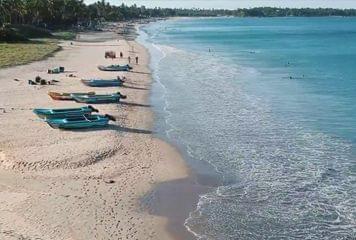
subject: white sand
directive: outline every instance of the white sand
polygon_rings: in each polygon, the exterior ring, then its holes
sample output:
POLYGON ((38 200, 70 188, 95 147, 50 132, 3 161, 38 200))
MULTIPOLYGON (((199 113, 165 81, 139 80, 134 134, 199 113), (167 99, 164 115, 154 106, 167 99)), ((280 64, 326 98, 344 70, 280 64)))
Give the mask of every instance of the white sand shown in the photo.
POLYGON ((140 206, 140 198, 157 183, 187 177, 187 172, 184 163, 175 149, 151 135, 152 114, 147 101, 151 81, 147 64, 149 59, 146 50, 135 42, 121 40, 97 43, 63 43, 63 51, 58 52, 54 57, 27 65, 0 70, 0 109, 0 120, 0 239, 136 239, 171 239, 165 229, 166 219, 148 214, 140 206), (85 78, 95 77, 110 78, 126 75, 129 81, 126 85, 133 88, 98 88, 93 91, 100 93, 120 92, 129 97, 123 101, 133 104, 114 104, 96 105, 102 114, 109 113, 119 120, 106 129, 93 131, 63 131, 51 128, 31 112, 34 107, 61 107, 84 106, 70 101, 54 101, 47 95, 47 91, 86 92, 94 89, 83 85, 78 78, 68 78, 66 74, 48 75, 46 69, 57 66, 63 66, 77 76, 85 78), (146 73, 120 73, 99 71, 96 66, 100 64, 127 63, 130 46, 134 46, 135 53, 130 52, 132 59, 138 54, 140 65, 134 65, 134 71, 146 73), (37 75, 49 80, 54 79, 61 80, 57 86, 31 86, 27 84, 27 79, 33 79, 37 75), (112 60, 103 58, 105 50, 123 51, 125 58, 112 60), (21 82, 12 81, 17 77, 21 82))

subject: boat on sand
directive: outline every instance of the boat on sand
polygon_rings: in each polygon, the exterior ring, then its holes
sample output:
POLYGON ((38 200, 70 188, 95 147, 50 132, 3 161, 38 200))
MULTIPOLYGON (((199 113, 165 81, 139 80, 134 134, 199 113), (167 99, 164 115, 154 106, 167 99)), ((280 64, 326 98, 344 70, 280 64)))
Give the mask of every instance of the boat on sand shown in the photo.
POLYGON ((106 114, 107 115, 86 115, 69 117, 58 119, 47 119, 46 121, 52 128, 67 129, 77 129, 88 128, 103 127, 107 126, 110 120, 112 121, 116 121, 116 119, 110 115, 106 114))
POLYGON ((104 103, 118 103, 120 100, 120 98, 126 98, 126 96, 120 94, 120 92, 116 92, 118 93, 108 94, 103 94, 87 95, 83 95, 71 94, 71 96, 76 102, 83 103, 93 104, 104 103))
POLYGON ((54 92, 48 92, 48 95, 54 100, 73 100, 72 96, 71 96, 72 94, 79 95, 95 95, 95 92, 78 93, 68 93, 62 92, 64 93, 54 92))
POLYGON ((124 65, 120 65, 119 64, 115 65, 111 65, 107 66, 99 65, 98 68, 99 70, 104 71, 129 71, 133 68, 128 64, 124 65))
POLYGON ((76 108, 67 108, 57 109, 45 108, 43 109, 37 108, 33 110, 34 113, 41 118, 50 119, 59 118, 63 118, 75 116, 89 115, 94 112, 99 112, 98 110, 93 107, 89 105, 87 106, 76 108))
POLYGON ((109 87, 122 86, 124 81, 116 79, 109 80, 95 79, 91 79, 87 80, 85 79, 81 79, 82 83, 88 86, 93 87, 109 87))

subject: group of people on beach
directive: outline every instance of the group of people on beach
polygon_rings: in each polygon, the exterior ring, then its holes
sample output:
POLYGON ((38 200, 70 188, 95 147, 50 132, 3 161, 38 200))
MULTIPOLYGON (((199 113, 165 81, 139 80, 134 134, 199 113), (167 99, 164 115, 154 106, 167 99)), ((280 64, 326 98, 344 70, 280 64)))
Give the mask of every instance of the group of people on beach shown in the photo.
MULTIPOLYGON (((138 56, 135 56, 135 61, 137 65, 139 61, 138 56)), ((128 62, 130 65, 131 61, 131 56, 128 56, 128 62)), ((123 58, 123 54, 124 53, 120 52, 120 58, 123 58)))

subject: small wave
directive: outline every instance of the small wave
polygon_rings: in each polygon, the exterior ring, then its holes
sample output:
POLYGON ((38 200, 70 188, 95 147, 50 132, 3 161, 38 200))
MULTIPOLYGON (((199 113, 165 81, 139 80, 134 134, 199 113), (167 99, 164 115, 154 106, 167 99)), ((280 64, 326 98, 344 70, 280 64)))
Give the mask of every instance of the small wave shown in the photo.
MULTIPOLYGON (((192 160, 208 162, 217 172, 222 174, 224 185, 207 194, 201 195, 196 210, 191 213, 183 225, 199 239, 342 239, 354 235, 356 213, 353 186, 356 181, 355 176, 349 173, 352 166, 352 144, 346 141, 312 129, 293 118, 277 113, 268 98, 258 92, 270 90, 274 78, 281 79, 282 73, 271 73, 267 78, 258 69, 237 64, 235 60, 228 59, 222 56, 212 56, 206 53, 189 52, 165 45, 156 45, 164 56, 155 67, 157 72, 154 76, 163 93, 162 97, 163 103, 162 109, 156 109, 163 119, 156 124, 163 125, 166 134, 185 149, 192 160)), ((294 91, 303 91, 293 82, 294 91)))

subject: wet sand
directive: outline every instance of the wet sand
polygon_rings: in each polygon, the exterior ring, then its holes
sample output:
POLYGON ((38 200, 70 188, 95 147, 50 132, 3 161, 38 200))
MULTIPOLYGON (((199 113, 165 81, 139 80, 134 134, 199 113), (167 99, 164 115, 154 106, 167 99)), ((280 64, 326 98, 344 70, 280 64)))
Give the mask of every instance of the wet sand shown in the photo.
POLYGON ((195 190, 194 183, 190 184, 189 171, 181 156, 175 148, 153 136, 151 132, 153 117, 148 100, 151 78, 148 66, 149 57, 146 49, 133 41, 114 40, 102 42, 66 42, 62 44, 63 50, 46 60, 24 65, 0 70, 0 239, 172 239, 189 239, 181 221, 187 216, 178 209, 186 208, 193 202, 191 197, 196 198, 200 190, 195 190), (94 106, 103 114, 109 113, 118 119, 107 128, 91 130, 63 131, 51 128, 32 113, 33 108, 54 107, 52 108, 84 106, 70 101, 54 101, 47 96, 47 91, 69 92, 94 91, 98 93, 109 93, 119 91, 128 97, 119 104, 102 104, 94 106), (80 78, 112 78, 118 75, 125 76, 129 79, 122 88, 90 88, 80 83, 80 78), (139 55, 139 65, 133 64, 135 71, 127 73, 102 72, 97 69, 97 65, 117 63, 126 64, 128 54, 133 58, 139 55), (55 79, 60 81, 56 85, 42 86, 31 86, 27 84, 27 79, 33 79, 38 75, 48 80, 55 79), (105 50, 123 51, 124 59, 104 59, 105 50), (63 74, 49 75, 46 69, 63 65, 67 71, 63 74), (183 194, 188 201, 178 201, 175 208, 167 204, 183 194), (158 200, 150 201, 148 196, 159 196, 158 200), (77 78, 65 76, 73 73, 77 78), (155 204, 142 204, 143 199, 147 203, 155 204))

